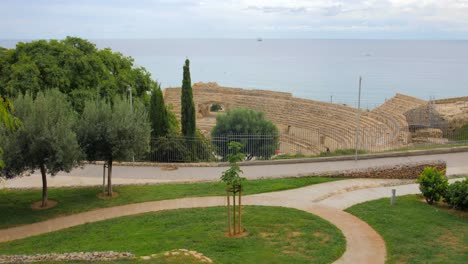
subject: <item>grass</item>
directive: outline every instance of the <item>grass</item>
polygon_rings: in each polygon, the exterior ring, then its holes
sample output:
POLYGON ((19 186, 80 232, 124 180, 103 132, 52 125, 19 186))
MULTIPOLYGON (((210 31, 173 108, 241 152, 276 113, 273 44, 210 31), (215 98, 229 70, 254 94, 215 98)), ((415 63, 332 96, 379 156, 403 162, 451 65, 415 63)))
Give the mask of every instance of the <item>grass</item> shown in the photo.
POLYGON ((407 195, 409 196, 398 197, 396 206, 391 206, 389 199, 381 199, 356 205, 346 210, 367 222, 382 236, 386 243, 387 251, 387 263, 465 263, 468 258, 468 223, 466 218, 453 214, 447 210, 426 204, 418 195, 407 195))
MULTIPOLYGON (((392 149, 379 152, 370 152, 363 150, 358 150, 358 155, 367 154, 375 154, 393 152, 403 152, 415 150, 427 150, 445 148, 459 147, 468 146, 468 143, 461 141, 456 143, 436 145, 432 144, 423 144, 414 146, 398 148, 399 149, 392 149)), ((305 155, 300 153, 292 154, 281 154, 276 156, 271 159, 275 160, 289 159, 312 158, 329 157, 336 156, 340 156, 355 155, 355 149, 339 149, 334 151, 328 152, 322 152, 318 155, 305 155)), ((463 140, 466 141, 466 139, 463 140)))
MULTIPOLYGON (((326 157, 337 156, 354 155, 356 150, 352 149, 337 149, 337 150, 329 152, 322 152, 321 151, 319 155, 305 155, 300 153, 292 154, 284 154, 278 155, 273 158, 273 160, 287 159, 308 158, 313 158, 326 157)), ((358 154, 367 154, 368 152, 364 150, 358 150, 358 154)))
MULTIPOLYGON (((0 191, 0 229, 9 227, 37 222, 53 218, 59 216, 72 214, 87 211, 98 208, 110 207, 125 204, 190 197, 213 196, 225 195, 225 184, 220 182, 215 182, 211 183, 175 184, 115 186, 114 191, 118 192, 119 196, 112 199, 98 199, 97 194, 101 192, 101 187, 59 188, 49 188, 49 199, 58 201, 58 205, 52 208, 45 210, 34 210, 30 207, 32 203, 41 199, 41 190, 6 190, 0 191)), ((284 190, 302 187, 309 185, 338 180, 338 178, 308 177, 302 177, 300 178, 291 178, 269 179, 251 180, 245 181, 243 194, 252 194, 284 190)))
MULTIPOLYGON (((182 209, 118 218, 79 226, 59 231, 15 241, 0 244, 0 254, 42 254, 50 252, 58 253, 88 251, 128 251, 140 256, 162 253, 170 250, 183 248, 199 252, 210 258, 216 263, 329 263, 340 257, 345 252, 345 239, 341 231, 328 222, 314 215, 294 209, 278 207, 245 206, 243 210, 243 225, 249 233, 247 237, 235 238, 230 238, 225 235, 226 227, 226 207, 199 208, 195 209, 182 209)), ((131 263, 126 260, 120 263, 131 263)))
POLYGON ((468 143, 460 142, 456 143, 446 144, 439 145, 427 144, 423 144, 409 147, 405 147, 391 150, 383 151, 386 152, 400 152, 416 150, 428 150, 435 149, 446 148, 459 147, 468 146, 468 143))

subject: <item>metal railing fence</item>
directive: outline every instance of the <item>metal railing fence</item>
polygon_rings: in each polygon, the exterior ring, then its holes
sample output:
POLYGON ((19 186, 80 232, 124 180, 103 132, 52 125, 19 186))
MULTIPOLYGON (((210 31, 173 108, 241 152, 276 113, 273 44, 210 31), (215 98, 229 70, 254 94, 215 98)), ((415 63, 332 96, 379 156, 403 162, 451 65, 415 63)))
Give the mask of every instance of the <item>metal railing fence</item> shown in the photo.
POLYGON ((243 144, 242 152, 246 154, 248 160, 311 156, 345 155, 353 153, 357 146, 359 153, 373 153, 403 149, 420 148, 427 148, 451 145, 468 144, 468 129, 455 129, 447 126, 431 127, 418 127, 417 129, 413 126, 391 129, 387 127, 367 127, 363 126, 357 132, 355 128, 346 129, 340 128, 320 128, 316 129, 296 128, 291 128, 276 135, 254 135, 236 134, 213 137, 189 137, 175 136, 156 138, 152 139, 149 153, 139 156, 137 160, 156 162, 216 162, 225 161, 229 153, 228 144, 233 140, 243 144))

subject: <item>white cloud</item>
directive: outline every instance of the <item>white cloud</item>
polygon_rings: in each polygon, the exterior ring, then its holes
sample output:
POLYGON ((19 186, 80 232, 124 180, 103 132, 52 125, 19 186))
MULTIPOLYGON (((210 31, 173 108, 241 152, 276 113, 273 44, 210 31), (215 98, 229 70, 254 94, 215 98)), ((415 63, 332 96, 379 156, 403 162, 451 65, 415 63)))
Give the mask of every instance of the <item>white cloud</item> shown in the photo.
POLYGON ((351 33, 356 37, 371 37, 375 33, 393 32, 390 37, 398 37, 398 32, 409 33, 416 37, 432 32, 430 37, 437 38, 439 33, 447 37, 447 33, 457 31, 457 37, 468 37, 468 0, 237 0, 222 1, 214 0, 144 0, 140 1, 110 0, 95 1, 91 0, 73 1, 47 0, 19 0, 17 1, 0 1, 0 36, 6 38, 29 37, 60 37, 64 34, 96 38, 102 37, 107 38, 198 37, 253 37, 257 36, 274 37, 326 37, 329 31, 335 35, 341 31, 347 36, 351 33))

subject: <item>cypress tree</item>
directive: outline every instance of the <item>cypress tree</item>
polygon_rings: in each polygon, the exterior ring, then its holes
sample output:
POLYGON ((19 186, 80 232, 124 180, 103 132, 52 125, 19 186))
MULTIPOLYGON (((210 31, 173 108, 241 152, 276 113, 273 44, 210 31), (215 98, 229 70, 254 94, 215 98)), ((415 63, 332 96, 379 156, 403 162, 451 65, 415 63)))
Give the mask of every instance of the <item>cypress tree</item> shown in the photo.
POLYGON ((152 93, 150 104, 150 117, 152 129, 152 136, 155 137, 167 136, 169 133, 169 123, 167 110, 165 105, 161 88, 158 83, 157 87, 153 88, 152 93))
POLYGON ((194 137, 196 129, 195 108, 193 98, 191 83, 189 63, 189 59, 186 59, 185 64, 183 68, 183 78, 181 96, 181 116, 182 134, 187 137, 194 137))

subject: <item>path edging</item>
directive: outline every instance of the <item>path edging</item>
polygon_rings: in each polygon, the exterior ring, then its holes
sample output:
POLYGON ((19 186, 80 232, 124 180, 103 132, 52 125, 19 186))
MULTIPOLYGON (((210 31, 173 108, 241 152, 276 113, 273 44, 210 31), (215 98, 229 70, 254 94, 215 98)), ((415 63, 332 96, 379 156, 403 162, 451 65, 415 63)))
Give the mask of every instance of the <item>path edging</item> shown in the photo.
MULTIPOLYGON (((358 160, 364 160, 384 158, 418 156, 427 155, 448 154, 453 153, 468 152, 468 146, 463 146, 461 147, 456 147, 421 150, 416 150, 380 153, 368 154, 362 154, 358 155, 358 160)), ((355 159, 354 155, 347 155, 343 156, 324 157, 308 158, 285 159, 277 160, 260 160, 239 162, 239 166, 249 166, 272 165, 290 164, 313 163, 332 161, 347 161, 355 159)), ((220 163, 212 162, 190 163, 169 163, 147 162, 114 162, 112 166, 125 166, 148 167, 226 167, 230 165, 226 162, 218 162, 220 163)), ((95 162, 84 162, 89 164, 104 165, 104 161, 97 161, 95 162)))

